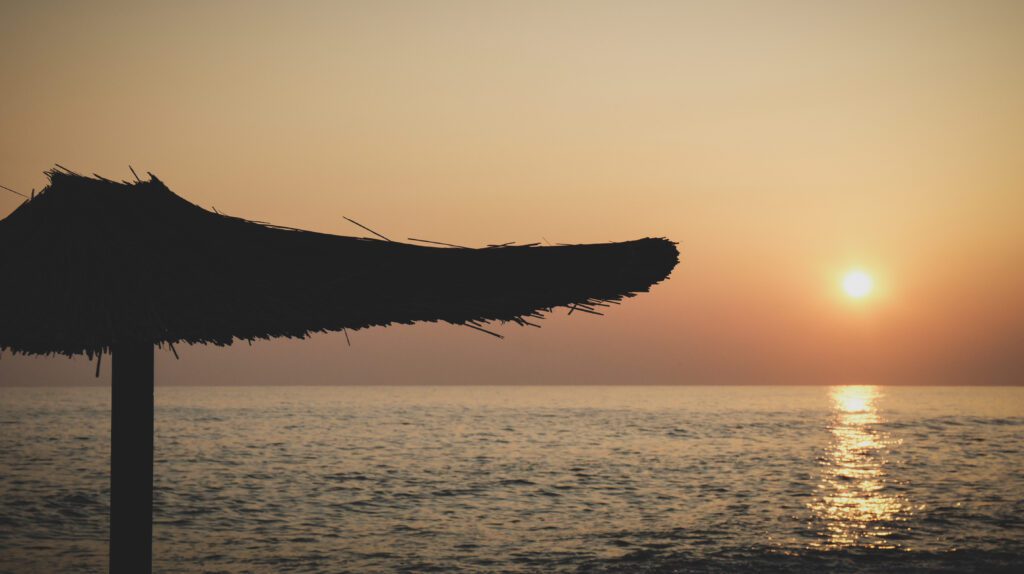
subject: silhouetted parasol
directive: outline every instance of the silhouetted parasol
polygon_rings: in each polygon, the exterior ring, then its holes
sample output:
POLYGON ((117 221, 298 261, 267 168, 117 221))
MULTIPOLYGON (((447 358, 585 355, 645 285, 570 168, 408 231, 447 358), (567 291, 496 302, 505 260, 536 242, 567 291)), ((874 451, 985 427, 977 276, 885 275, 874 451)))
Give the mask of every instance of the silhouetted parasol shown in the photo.
POLYGON ((207 211, 176 195, 151 173, 149 181, 118 182, 57 169, 48 172, 50 185, 0 222, 0 349, 22 354, 112 356, 112 423, 110 572, 149 572, 151 567, 153 456, 153 347, 178 343, 227 345, 236 340, 306 336, 311 333, 437 320, 487 331, 484 324, 494 321, 533 325, 543 312, 561 306, 586 313, 646 290, 667 277, 679 259, 674 242, 652 238, 619 243, 548 246, 435 247, 324 234, 276 226, 207 211))

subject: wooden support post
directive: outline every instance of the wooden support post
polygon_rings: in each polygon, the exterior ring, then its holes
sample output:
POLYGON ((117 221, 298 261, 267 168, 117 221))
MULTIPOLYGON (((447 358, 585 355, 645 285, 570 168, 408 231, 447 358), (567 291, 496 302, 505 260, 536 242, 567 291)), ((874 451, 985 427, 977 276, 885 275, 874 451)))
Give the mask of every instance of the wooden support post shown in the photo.
POLYGON ((124 342, 113 345, 112 350, 111 485, 109 568, 110 574, 148 574, 152 572, 152 529, 154 434, 154 349, 152 343, 124 342))

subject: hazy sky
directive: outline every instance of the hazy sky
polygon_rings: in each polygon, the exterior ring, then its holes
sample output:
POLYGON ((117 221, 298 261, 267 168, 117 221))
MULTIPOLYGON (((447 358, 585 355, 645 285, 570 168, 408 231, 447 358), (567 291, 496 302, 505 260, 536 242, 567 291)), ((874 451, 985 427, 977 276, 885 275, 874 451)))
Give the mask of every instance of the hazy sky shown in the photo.
MULTIPOLYGON (((513 241, 593 242, 663 235, 680 242, 684 259, 668 282, 602 317, 556 314, 539 330, 506 326, 504 342, 465 328, 430 325, 353 332, 351 349, 340 334, 306 340, 178 349, 182 360, 158 354, 157 384, 268 383, 1022 383, 1024 373, 1024 2, 863 1, 851 2, 373 2, 134 2, 103 6, 39 1, 0 4, 0 183, 23 192, 46 185, 41 172, 56 162, 79 171, 126 179, 129 165, 159 175, 173 190, 199 205, 235 215, 331 233, 362 235, 341 216, 354 218, 394 238, 417 237, 468 245, 513 241), (850 300, 838 286, 843 273, 856 266, 873 275, 877 289, 864 300, 850 300)), ((92 384, 93 368, 87 361, 5 356, 0 361, 0 384, 92 384)), ((15 209, 20 198, 0 191, 0 217, 15 209)))

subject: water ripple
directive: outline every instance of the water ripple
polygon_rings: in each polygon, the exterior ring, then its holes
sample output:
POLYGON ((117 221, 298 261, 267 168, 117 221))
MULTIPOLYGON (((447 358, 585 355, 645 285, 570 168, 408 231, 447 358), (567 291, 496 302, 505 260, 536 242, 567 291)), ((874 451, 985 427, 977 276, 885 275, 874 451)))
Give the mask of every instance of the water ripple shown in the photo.
MULTIPOLYGON (((806 572, 1021 571, 1024 542, 1024 458, 1019 434, 1024 426, 1024 389, 828 388, 494 388, 341 388, 158 388, 154 563, 158 572, 806 572)), ((109 391, 105 389, 0 389, 0 572, 106 572, 109 493, 109 391)))

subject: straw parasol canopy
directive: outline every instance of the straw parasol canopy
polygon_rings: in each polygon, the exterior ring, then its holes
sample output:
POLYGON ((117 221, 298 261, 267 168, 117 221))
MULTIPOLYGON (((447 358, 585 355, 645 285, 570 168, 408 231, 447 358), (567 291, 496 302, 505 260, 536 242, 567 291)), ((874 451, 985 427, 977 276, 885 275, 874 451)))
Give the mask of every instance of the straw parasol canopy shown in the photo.
POLYGON ((476 249, 453 246, 438 247, 393 242, 384 237, 369 239, 330 235, 271 225, 205 210, 172 193, 157 177, 127 183, 83 176, 59 167, 48 172, 50 183, 0 223, 0 351, 38 355, 112 355, 110 572, 138 574, 151 571, 152 541, 154 347, 178 343, 228 345, 235 341, 282 337, 305 337, 312 333, 427 321, 464 325, 493 334, 484 325, 493 321, 535 325, 544 312, 560 306, 588 313, 644 291, 667 277, 679 260, 676 245, 667 239, 649 238, 619 243, 548 246, 499 245, 476 249))
POLYGON ((229 345, 236 340, 307 336, 312 333, 427 321, 477 326, 490 321, 534 323, 540 312, 561 306, 587 311, 644 291, 666 278, 679 259, 675 243, 650 238, 620 243, 550 246, 437 247, 331 235, 281 227, 207 211, 173 193, 151 173, 147 181, 118 182, 57 169, 47 172, 51 184, 0 222, 0 349, 27 354, 94 355, 107 352, 119 341, 229 345))

